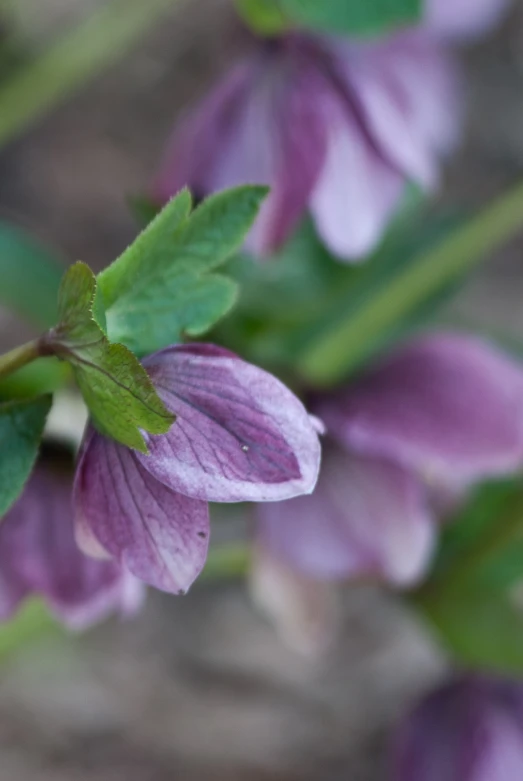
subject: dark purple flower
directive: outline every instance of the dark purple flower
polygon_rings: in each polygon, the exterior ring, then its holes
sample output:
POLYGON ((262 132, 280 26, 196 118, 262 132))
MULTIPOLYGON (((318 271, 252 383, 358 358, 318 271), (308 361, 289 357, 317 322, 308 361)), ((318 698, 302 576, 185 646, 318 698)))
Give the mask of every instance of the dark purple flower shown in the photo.
POLYGON ((143 585, 112 561, 97 561, 84 555, 75 544, 73 517, 71 501, 72 460, 58 466, 55 459, 42 459, 35 469, 22 495, 0 523, 0 620, 8 620, 27 597, 36 595, 44 598, 52 612, 70 628, 82 629, 100 620, 116 609, 124 613, 134 612, 141 603, 144 594, 143 585))
POLYGON ((425 0, 426 4, 425 17, 427 27, 431 32, 447 37, 472 38, 483 34, 497 24, 506 12, 512 0, 425 0))
POLYGON ((416 339, 361 378, 337 393, 319 398, 315 410, 327 426, 329 437, 324 447, 322 471, 314 494, 284 503, 268 504, 258 508, 260 541, 276 554, 307 574, 326 579, 361 576, 376 576, 398 584, 412 583, 425 572, 437 531, 433 497, 460 495, 475 481, 516 470, 523 462, 523 371, 516 363, 479 339, 449 334, 439 334, 416 339))
POLYGON ((221 348, 201 344, 170 347, 149 357, 144 364, 166 406, 178 416, 168 434, 161 436, 146 436, 150 455, 140 454, 103 437, 92 429, 87 433, 78 467, 75 491, 78 541, 86 552, 112 556, 139 579, 166 591, 185 592, 202 569, 206 556, 209 538, 208 502, 272 501, 294 497, 314 490, 319 468, 320 446, 314 423, 298 399, 274 377, 221 348))
POLYGON ((394 745, 392 775, 393 781, 490 781, 514 781, 523 778, 523 687, 522 683, 488 677, 468 676, 457 679, 433 692, 416 707, 400 727, 394 745))
POLYGON ((447 55, 422 31, 408 31, 378 42, 348 42, 343 39, 292 34, 279 40, 262 43, 251 58, 236 66, 177 128, 153 188, 153 197, 162 203, 186 184, 199 196, 242 183, 267 183, 272 190, 247 241, 254 252, 264 254, 280 247, 309 208, 321 236, 334 253, 346 261, 363 257, 375 246, 400 204, 408 181, 429 190, 437 184, 440 155, 448 150, 456 140, 459 118, 455 72, 447 55))

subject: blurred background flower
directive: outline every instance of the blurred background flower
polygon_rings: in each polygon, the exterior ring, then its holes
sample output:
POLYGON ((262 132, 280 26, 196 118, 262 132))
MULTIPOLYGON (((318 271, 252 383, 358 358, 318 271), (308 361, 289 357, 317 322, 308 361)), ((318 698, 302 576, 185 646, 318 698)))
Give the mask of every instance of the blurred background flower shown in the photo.
POLYGON ((474 482, 504 473, 512 473, 523 467, 523 370, 517 363, 476 337, 439 333, 421 337, 401 347, 374 368, 338 392, 318 398, 312 408, 326 424, 329 439, 325 442, 319 483, 313 495, 281 503, 270 503, 257 507, 259 541, 275 555, 307 576, 322 579, 375 578, 406 586, 422 578, 428 567, 438 530, 438 508, 455 506, 474 482))
POLYGON ((185 118, 176 129, 151 191, 154 200, 163 203, 185 185, 201 197, 220 189, 244 183, 263 182, 273 189, 248 239, 248 247, 257 254, 267 254, 283 245, 308 209, 322 238, 335 255, 346 261, 362 260, 373 250, 405 198, 408 182, 429 191, 437 187, 441 157, 456 145, 461 123, 461 101, 459 81, 451 55, 424 31, 410 31, 369 43, 295 34, 252 44, 258 49, 249 58, 236 65, 185 118))
POLYGON ((72 504, 73 460, 69 451, 52 448, 45 451, 22 495, 3 519, 0 528, 0 619, 5 621, 11 618, 26 598, 33 596, 42 597, 52 612, 59 620, 72 629, 84 629, 116 612, 128 615, 135 613, 142 603, 144 595, 143 585, 113 562, 95 560, 81 553, 75 542, 72 504))
POLYGON ((523 774, 523 687, 520 681, 484 676, 459 676, 425 697, 405 719, 396 736, 391 777, 392 781, 436 781, 443 778, 449 781, 512 781, 523 774))

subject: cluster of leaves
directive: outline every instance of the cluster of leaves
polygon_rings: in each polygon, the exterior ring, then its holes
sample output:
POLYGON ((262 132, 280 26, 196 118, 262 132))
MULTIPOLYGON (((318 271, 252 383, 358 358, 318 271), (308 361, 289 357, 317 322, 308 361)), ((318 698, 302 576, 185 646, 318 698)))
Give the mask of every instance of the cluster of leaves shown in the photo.
MULTIPOLYGON (((209 198, 193 212, 190 193, 181 191, 116 261, 96 277, 86 264, 79 262, 70 267, 61 279, 60 266, 23 234, 6 225, 0 229, 0 276, 7 281, 0 292, 4 302, 41 325, 55 324, 38 340, 40 355, 55 357, 70 366, 96 428, 126 446, 147 452, 142 432, 161 434, 167 432, 176 418, 165 408, 138 357, 207 330, 232 307, 238 291, 234 281, 214 271, 239 248, 268 190, 254 186, 233 189, 209 198)), ((18 496, 34 464, 52 398, 49 394, 22 401, 8 401, 0 405, 0 515, 4 514, 18 496)), ((28 383, 40 392, 42 388, 38 373, 28 383)), ((0 386, 0 393, 10 395, 13 387, 0 386)))

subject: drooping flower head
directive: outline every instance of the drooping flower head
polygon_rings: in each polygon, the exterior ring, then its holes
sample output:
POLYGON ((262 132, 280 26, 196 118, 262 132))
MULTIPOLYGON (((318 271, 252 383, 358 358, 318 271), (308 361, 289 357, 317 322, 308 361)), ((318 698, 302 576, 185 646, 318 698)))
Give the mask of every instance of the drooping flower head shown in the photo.
POLYGON ((325 442, 320 479, 312 496, 258 507, 260 543, 303 572, 321 579, 373 576, 404 586, 421 578, 428 564, 437 531, 434 498, 461 495, 474 481, 514 471, 523 465, 523 370, 519 365, 480 339, 449 334, 423 336, 404 346, 357 381, 338 392, 320 398, 313 409, 325 423, 330 437, 325 442))
POLYGON ((260 44, 257 52, 231 70, 207 97, 187 115, 176 130, 153 188, 153 198, 163 203, 186 184, 198 196, 243 183, 269 184, 272 190, 247 241, 254 253, 270 253, 286 240, 306 210, 310 211, 322 239, 337 256, 347 261, 362 258, 373 249, 404 198, 407 181, 429 191, 437 185, 440 155, 450 149, 456 140, 459 119, 455 70, 448 56, 424 31, 408 31, 380 41, 360 42, 295 34, 260 44))
POLYGON ((140 579, 160 589, 177 593, 185 592, 204 566, 209 539, 208 502, 273 501, 286 499, 313 491, 319 470, 320 446, 314 423, 299 400, 274 377, 221 348, 200 344, 170 347, 149 357, 143 363, 165 405, 178 416, 167 435, 146 437, 150 453, 146 456, 109 440, 91 429, 87 432, 77 471, 75 497, 78 542, 88 554, 112 556, 121 566, 140 579))
POLYGON ((78 548, 75 541, 71 492, 73 469, 72 457, 54 450, 43 457, 37 465, 22 495, 0 523, 0 620, 8 620, 28 596, 42 597, 56 617, 70 628, 83 629, 115 611, 127 614, 135 611, 141 603, 144 593, 142 584, 112 561, 98 561, 84 555, 78 548))
POLYGON ((425 24, 431 32, 444 37, 470 39, 484 34, 498 23, 506 12, 512 0, 425 0, 425 24))
POLYGON ((392 781, 502 781, 513 781, 523 777, 523 685, 519 682, 481 676, 464 676, 445 685, 427 696, 409 715, 398 731, 392 762, 392 781))

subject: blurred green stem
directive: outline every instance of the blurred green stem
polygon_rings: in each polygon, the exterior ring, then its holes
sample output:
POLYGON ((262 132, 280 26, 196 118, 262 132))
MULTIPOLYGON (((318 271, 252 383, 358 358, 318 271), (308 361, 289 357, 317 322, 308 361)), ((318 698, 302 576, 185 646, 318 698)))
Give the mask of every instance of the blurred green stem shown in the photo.
POLYGON ((343 379, 367 352, 368 345, 393 328, 404 317, 415 310, 415 306, 476 265, 497 248, 518 233, 523 227, 523 184, 519 183, 516 187, 501 196, 431 250, 424 253, 389 285, 356 312, 349 310, 345 316, 329 324, 323 332, 313 338, 298 357, 297 365, 303 377, 316 386, 328 386, 343 379))
POLYGON ((216 580, 223 580, 239 578, 243 577, 248 571, 250 563, 250 546, 239 542, 210 547, 206 563, 199 580, 209 581, 216 580))
POLYGON ((126 54, 132 46, 176 0, 109 0, 84 22, 66 34, 33 62, 21 67, 10 80, 0 88, 0 146, 5 145, 39 117, 73 93, 76 89, 111 63, 126 54))
POLYGON ((36 339, 16 348, 0 356, 0 379, 7 377, 26 365, 37 359, 41 355, 40 348, 40 340, 36 339))

